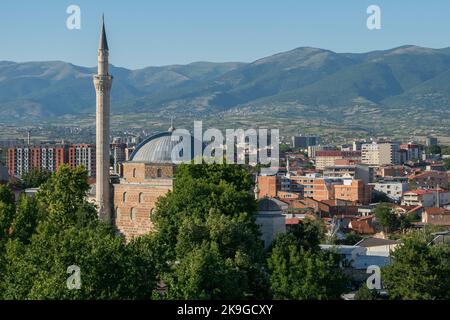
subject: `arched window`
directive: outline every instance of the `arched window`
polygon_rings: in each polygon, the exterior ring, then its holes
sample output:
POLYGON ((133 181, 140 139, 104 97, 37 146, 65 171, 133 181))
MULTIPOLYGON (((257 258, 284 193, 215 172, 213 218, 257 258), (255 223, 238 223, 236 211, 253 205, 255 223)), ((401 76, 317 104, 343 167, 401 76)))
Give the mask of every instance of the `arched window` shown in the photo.
POLYGON ((145 194, 141 193, 139 195, 139 203, 143 203, 144 201, 144 195, 145 194))
POLYGON ((120 215, 120 209, 118 206, 115 210, 115 217, 113 218, 118 219, 119 219, 120 215))
POLYGON ((136 168, 134 168, 133 171, 133 178, 136 178, 136 168))
POLYGON ((157 170, 157 177, 160 178, 162 177, 162 170, 163 169, 159 168, 157 170))
POLYGON ((136 208, 132 208, 130 212, 130 218, 133 222, 134 221, 136 220, 136 216, 137 210, 136 208))
POLYGON ((124 192, 123 195, 123 202, 125 203, 127 200, 127 192, 124 192))
POLYGON ((154 212, 154 208, 152 208, 151 210, 150 208, 149 218, 151 219, 152 216, 154 212))

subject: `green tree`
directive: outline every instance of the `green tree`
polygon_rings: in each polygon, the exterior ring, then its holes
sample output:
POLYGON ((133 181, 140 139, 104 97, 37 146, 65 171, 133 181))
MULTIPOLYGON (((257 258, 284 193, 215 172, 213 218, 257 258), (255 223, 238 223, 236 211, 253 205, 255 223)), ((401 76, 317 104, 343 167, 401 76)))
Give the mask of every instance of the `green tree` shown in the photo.
POLYGON ((331 252, 327 252, 319 250, 306 250, 302 247, 298 247, 298 240, 291 234, 286 234, 278 237, 273 245, 267 261, 270 275, 271 288, 274 299, 306 300, 327 299, 339 299, 342 293, 344 293, 348 284, 348 280, 339 267, 339 258, 331 252))
POLYGON ((169 285, 168 298, 192 296, 199 298, 227 296, 230 283, 224 282, 215 282, 215 278, 206 274, 204 279, 193 286, 184 280, 188 278, 196 278, 195 274, 185 274, 196 271, 195 267, 179 270, 196 258, 227 262, 228 267, 220 271, 231 272, 230 276, 234 277, 239 273, 241 281, 234 283, 233 296, 261 298, 266 296, 268 287, 264 269, 264 255, 258 227, 255 222, 256 203, 251 192, 252 186, 252 177, 244 166, 211 164, 185 164, 178 168, 173 192, 169 192, 166 196, 159 199, 155 213, 152 217, 156 231, 160 253, 164 251, 165 259, 169 263, 163 266, 164 279, 169 285), (200 295, 193 295, 194 286, 200 295), (211 280, 211 285, 206 284, 211 280))
POLYGON ((51 178, 51 174, 48 170, 43 170, 35 169, 30 171, 23 174, 21 178, 23 183, 23 187, 26 188, 37 188, 39 187, 46 182, 51 178))
POLYGON ((88 178, 88 173, 84 168, 80 167, 72 169, 67 165, 63 165, 45 184, 41 185, 41 190, 36 196, 41 206, 45 208, 48 217, 47 218, 55 222, 55 224, 61 226, 72 225, 76 223, 77 219, 75 214, 80 207, 86 208, 87 204, 85 200, 86 194, 89 189, 88 178))
POLYGON ((292 150, 292 148, 286 144, 285 143, 281 143, 279 146, 279 152, 282 153, 291 152, 292 150))
POLYGON ((184 299, 193 300, 204 299, 211 300, 234 299, 241 299, 246 298, 242 289, 242 283, 247 281, 245 273, 241 271, 237 268, 232 258, 225 259, 222 255, 216 243, 212 242, 205 242, 200 246, 196 247, 183 259, 174 268, 173 272, 170 272, 165 279, 168 285, 167 299, 184 299))
POLYGON ((446 158, 445 160, 444 158, 444 165, 446 170, 450 170, 450 158, 446 158))
POLYGON ((98 219, 95 208, 85 200, 87 185, 87 173, 82 169, 73 170, 64 167, 45 184, 34 200, 22 197, 19 205, 18 214, 14 222, 13 237, 7 243, 3 254, 0 254, 0 298, 7 299, 150 299, 156 286, 158 251, 154 250, 153 237, 144 237, 126 244, 113 228, 98 219), (81 272, 81 290, 68 290, 66 281, 70 275, 67 271, 69 266, 78 266, 81 272))
POLYGON ((12 223, 14 219, 15 213, 15 198, 13 193, 9 187, 0 184, 0 242, 5 241, 9 235, 12 223))
POLYGON ((12 224, 12 237, 24 243, 28 243, 32 235, 36 230, 37 224, 38 226, 39 214, 38 202, 35 198, 22 195, 19 200, 16 215, 12 224))
POLYGON ((429 154, 441 154, 442 152, 442 151, 441 147, 437 145, 432 145, 434 146, 428 146, 426 149, 426 153, 429 154))
POLYGON ((355 295, 354 299, 357 300, 379 300, 381 299, 381 295, 379 294, 377 290, 373 289, 372 290, 368 288, 366 284, 364 283, 358 290, 355 295))
POLYGON ((346 233, 344 239, 335 241, 335 244, 340 245, 354 245, 363 239, 364 238, 360 235, 354 232, 349 232, 351 233, 346 233))
POLYGON ((413 232, 406 237, 403 244, 392 253, 392 257, 393 263, 383 268, 382 271, 383 283, 388 292, 391 299, 417 300, 440 299, 450 299, 450 280, 449 276, 450 268, 450 247, 447 245, 428 245, 431 238, 423 234, 423 232, 413 232))
POLYGON ((388 204, 382 203, 384 204, 379 204, 375 209, 375 214, 376 222, 382 227, 384 232, 386 233, 390 233, 396 230, 398 230, 400 224, 399 219, 396 214, 393 210, 391 206, 388 204))
POLYGON ((444 155, 450 155, 450 146, 441 146, 441 154, 444 155))
POLYGON ((7 204, 11 204, 11 205, 15 203, 15 198, 14 194, 11 189, 7 186, 3 185, 0 185, 0 202, 7 204))
POLYGON ((319 244, 324 240, 325 236, 325 227, 320 220, 307 219, 299 224, 292 226, 290 230, 290 234, 292 234, 296 242, 296 245, 306 250, 312 250, 316 251, 320 250, 319 244))

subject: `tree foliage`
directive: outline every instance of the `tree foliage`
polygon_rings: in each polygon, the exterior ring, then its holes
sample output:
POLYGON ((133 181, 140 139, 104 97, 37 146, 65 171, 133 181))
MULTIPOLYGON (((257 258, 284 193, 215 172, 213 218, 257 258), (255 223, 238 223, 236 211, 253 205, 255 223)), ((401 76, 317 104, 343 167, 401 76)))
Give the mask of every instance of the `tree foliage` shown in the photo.
POLYGON ((376 222, 382 227, 384 232, 389 233, 393 232, 399 228, 399 220, 396 214, 393 210, 391 206, 388 204, 383 203, 378 205, 375 209, 375 214, 376 222))
POLYGON ((185 298, 193 299, 220 298, 225 299, 249 297, 258 298, 266 297, 268 287, 264 271, 264 257, 262 244, 259 238, 259 229, 255 222, 256 204, 251 193, 252 185, 252 178, 245 167, 225 164, 183 164, 178 169, 173 192, 158 200, 156 211, 152 217, 161 248, 168 262, 164 270, 164 279, 168 284, 167 298, 185 298), (200 276, 196 273, 205 267, 205 260, 224 267, 216 270, 224 277, 222 281, 217 281, 216 274, 212 271, 200 276), (229 283, 224 279, 230 279, 229 283))
MULTIPOLYGON (((84 169, 72 169, 64 166, 42 186, 35 198, 21 197, 15 216, 11 219, 12 231, 0 254, 0 298, 7 299, 150 299, 156 286, 156 255, 153 250, 152 237, 145 237, 127 244, 119 237, 111 226, 105 224, 98 219, 95 207, 84 199, 88 189, 87 174, 84 169), (67 272, 70 266, 80 267, 81 289, 68 290, 67 281, 71 274, 67 272)), ((0 192, 3 200, 5 192, 0 192)))
POLYGON ((383 268, 382 273, 384 286, 387 290, 391 299, 416 300, 441 299, 450 299, 450 277, 448 276, 450 272, 450 247, 446 244, 435 245, 437 244, 428 245, 432 238, 425 235, 421 232, 414 232, 405 238, 403 244, 392 253, 392 264, 383 268))
POLYGON ((271 288, 274 299, 304 300, 321 299, 339 299, 342 293, 344 293, 348 283, 347 278, 339 268, 339 259, 334 253, 320 250, 309 244, 306 248, 298 244, 303 242, 298 240, 293 233, 278 236, 273 245, 267 261, 270 275, 271 288))
POLYGON ((357 300, 381 300, 381 296, 376 289, 369 289, 365 283, 364 283, 358 290, 355 295, 354 299, 357 300))
POLYGON ((44 170, 35 169, 30 171, 23 174, 21 178, 23 185, 24 188, 37 188, 44 184, 46 182, 51 178, 51 174, 48 170, 44 170))

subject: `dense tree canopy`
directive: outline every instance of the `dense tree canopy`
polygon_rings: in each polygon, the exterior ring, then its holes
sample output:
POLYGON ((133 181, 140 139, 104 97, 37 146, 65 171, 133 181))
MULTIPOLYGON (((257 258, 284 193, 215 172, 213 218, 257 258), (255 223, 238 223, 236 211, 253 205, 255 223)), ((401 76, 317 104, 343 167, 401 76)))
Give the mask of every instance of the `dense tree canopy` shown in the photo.
POLYGON ((393 232, 399 228, 399 220, 396 214, 393 210, 392 208, 393 207, 388 204, 383 203, 378 205, 375 209, 375 216, 377 224, 382 227, 384 232, 389 233, 393 232))
MULTIPOLYGON (((128 244, 123 241, 110 226, 103 223, 97 218, 96 209, 84 199, 88 188, 86 171, 82 169, 72 170, 68 167, 63 167, 42 186, 35 198, 21 197, 17 209, 13 211, 11 218, 1 220, 13 231, 3 238, 3 249, 0 253, 0 298, 11 299, 150 299, 156 284, 156 271, 151 237, 144 237, 128 244), (72 273, 67 271, 70 266, 79 267, 81 286, 77 289, 69 290, 67 282, 72 273)), ((6 190, 0 190, 0 208, 6 204, 2 200, 11 200, 6 190)))
POLYGON ((38 188, 51 178, 51 174, 49 171, 36 169, 30 171, 23 174, 21 178, 23 185, 24 188, 38 188))
POLYGON ((166 255, 166 259, 169 263, 165 266, 163 278, 168 284, 167 298, 206 299, 225 299, 251 297, 256 298, 267 298, 268 287, 264 270, 264 257, 262 244, 259 238, 259 231, 255 222, 256 202, 251 194, 252 178, 244 166, 221 164, 200 165, 186 164, 178 167, 174 190, 159 200, 153 219, 159 244, 166 255), (199 275, 198 270, 209 270, 206 274, 199 275), (207 262, 218 266, 212 269, 207 262), (222 277, 224 281, 217 281, 222 277))
POLYGON ((274 299, 312 300, 313 299, 339 299, 342 293, 344 293, 348 284, 348 280, 339 267, 340 258, 332 252, 322 251, 318 246, 319 232, 316 224, 308 222, 287 234, 278 236, 274 242, 267 260, 270 276, 271 288, 274 299))
POLYGON ((388 290, 390 298, 395 299, 419 300, 426 299, 450 299, 450 247, 446 244, 430 244, 433 237, 420 232, 413 232, 404 239, 403 244, 392 253, 392 257, 393 263, 382 270, 383 285, 388 290))

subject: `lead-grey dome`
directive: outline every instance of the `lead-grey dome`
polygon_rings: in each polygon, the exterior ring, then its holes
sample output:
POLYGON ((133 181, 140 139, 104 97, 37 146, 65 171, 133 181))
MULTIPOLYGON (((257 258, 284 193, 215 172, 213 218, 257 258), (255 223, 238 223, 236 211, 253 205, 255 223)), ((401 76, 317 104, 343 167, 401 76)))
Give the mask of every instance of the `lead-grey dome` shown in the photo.
POLYGON ((182 151, 182 147, 179 146, 177 141, 172 141, 171 136, 173 132, 167 131, 169 132, 163 132, 150 137, 141 142, 132 154, 129 160, 134 162, 157 163, 172 163, 172 150, 182 151))
POLYGON ((278 204, 276 199, 266 198, 264 198, 258 201, 258 211, 264 211, 277 212, 281 211, 281 206, 278 204))

